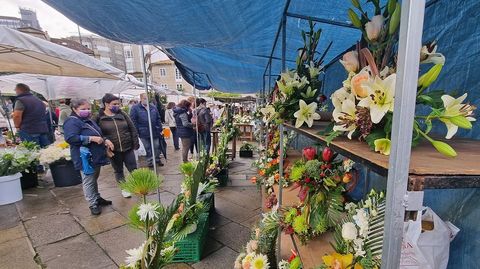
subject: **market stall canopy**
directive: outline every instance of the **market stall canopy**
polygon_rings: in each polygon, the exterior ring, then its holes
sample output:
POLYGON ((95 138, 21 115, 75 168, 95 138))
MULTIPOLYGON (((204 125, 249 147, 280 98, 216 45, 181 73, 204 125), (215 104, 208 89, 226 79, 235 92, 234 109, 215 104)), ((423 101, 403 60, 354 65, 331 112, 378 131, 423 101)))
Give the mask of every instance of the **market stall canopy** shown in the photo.
MULTIPOLYGON (((227 92, 250 93, 259 91, 263 86, 264 73, 284 10, 287 1, 272 0, 268 1, 248 0, 216 1, 201 1, 191 0, 179 1, 157 0, 138 0, 124 1, 106 0, 102 1, 90 0, 79 1, 43 0, 47 3, 84 28, 107 38, 126 43, 161 45, 175 61, 187 81, 193 85, 193 71, 195 71, 195 84, 200 88, 212 87, 227 92), (135 21, 131 18, 142 18, 135 21)), ((316 25, 323 29, 318 51, 323 52, 333 40, 334 43, 325 58, 325 64, 350 47, 360 38, 360 31, 350 28, 347 11, 351 4, 350 0, 304 0, 291 2, 288 11, 292 14, 299 14, 321 18, 326 22, 316 25)), ((286 34, 287 66, 294 67, 298 48, 303 47, 301 30, 308 30, 308 21, 290 16, 287 21, 286 34)), ((281 46, 279 41, 273 54, 272 74, 277 75, 281 70, 281 46)))
POLYGON ((256 100, 256 98, 252 96, 246 96, 242 97, 214 97, 215 100, 225 103, 240 103, 251 102, 255 102, 256 100))
POLYGON ((28 35, 4 26, 0 26, 0 73, 24 73, 63 76, 80 77, 118 79, 123 77, 124 72, 85 54, 39 38, 28 35))
MULTIPOLYGON (((129 81, 121 80, 84 78, 59 76, 51 76, 27 74, 16 74, 14 75, 0 76, 0 94, 14 94, 14 88, 17 83, 23 83, 28 85, 31 89, 33 91, 40 94, 47 100, 53 100, 65 98, 76 98, 97 99, 101 99, 105 93, 110 93, 117 94, 132 89, 139 88, 135 84, 129 81)), ((146 92, 143 88, 141 92, 146 92)))

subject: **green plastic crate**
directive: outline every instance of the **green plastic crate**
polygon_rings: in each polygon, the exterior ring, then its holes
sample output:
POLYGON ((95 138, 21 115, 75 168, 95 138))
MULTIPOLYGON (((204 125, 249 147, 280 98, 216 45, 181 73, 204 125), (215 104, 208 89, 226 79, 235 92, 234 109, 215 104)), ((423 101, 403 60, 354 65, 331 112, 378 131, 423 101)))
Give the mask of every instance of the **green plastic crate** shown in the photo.
POLYGON ((175 243, 175 247, 179 250, 174 257, 173 260, 174 263, 191 263, 200 261, 203 250, 205 244, 206 238, 208 231, 209 225, 208 212, 200 215, 198 224, 197 229, 194 233, 190 234, 184 239, 175 243))

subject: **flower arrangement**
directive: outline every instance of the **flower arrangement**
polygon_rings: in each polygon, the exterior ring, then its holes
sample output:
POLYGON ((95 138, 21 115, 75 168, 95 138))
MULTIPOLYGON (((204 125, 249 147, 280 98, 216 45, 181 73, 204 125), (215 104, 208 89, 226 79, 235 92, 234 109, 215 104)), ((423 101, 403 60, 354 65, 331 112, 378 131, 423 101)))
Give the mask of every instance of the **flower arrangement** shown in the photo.
POLYGON ((39 155, 37 151, 31 151, 27 149, 20 147, 15 148, 17 149, 5 149, 0 152, 0 176, 4 176, 13 175, 22 172, 27 172, 32 166, 32 164, 37 163, 39 155))
POLYGON ((142 202, 131 209, 129 213, 129 217, 131 226, 142 231, 145 235, 146 239, 139 247, 127 250, 126 251, 128 255, 125 261, 126 265, 119 266, 120 268, 127 269, 156 268, 162 268, 173 260, 176 250, 174 244, 174 240, 170 240, 166 237, 168 224, 180 207, 181 200, 177 198, 167 207, 155 202, 147 202, 146 196, 159 187, 162 181, 154 172, 146 168, 141 168, 133 171, 121 185, 122 189, 140 197, 142 202))
MULTIPOLYGON (((356 137, 367 142, 371 149, 385 155, 390 155, 390 143, 395 94, 396 72, 395 45, 398 40, 398 27, 400 19, 400 4, 395 0, 391 0, 382 8, 379 1, 369 1, 375 6, 375 16, 369 18, 357 0, 351 2, 360 14, 360 18, 353 9, 349 9, 348 14, 353 24, 362 31, 363 40, 357 45, 357 49, 344 54, 341 62, 348 73, 348 77, 343 83, 343 87, 334 92, 331 97, 334 107, 333 116, 335 124, 329 136, 332 139, 342 133, 347 133, 348 138, 356 137)), ((455 150, 447 143, 431 138, 429 134, 435 122, 444 123, 447 129, 446 139, 452 138, 459 128, 468 129, 472 128, 474 106, 464 102, 468 94, 458 97, 454 97, 441 90, 429 90, 429 86, 437 79, 445 62, 445 58, 442 54, 437 52, 436 42, 431 42, 422 47, 420 54, 420 64, 434 64, 428 71, 419 77, 416 100, 417 105, 427 107, 430 111, 428 115, 419 114, 415 115, 412 146, 416 145, 423 139, 427 140, 441 153, 450 157, 456 156, 455 150)))
POLYGON ((40 150, 40 163, 44 165, 48 165, 59 161, 67 161, 71 160, 69 145, 67 142, 63 141, 59 142, 57 142, 51 145, 46 148, 40 150))
POLYGON ((310 238, 325 232, 336 224, 341 218, 341 213, 343 210, 343 194, 345 184, 350 182, 352 178, 352 162, 336 158, 337 156, 330 148, 326 147, 319 153, 315 147, 308 147, 303 149, 303 158, 295 162, 292 166, 289 173, 289 180, 294 183, 295 188, 299 188, 298 196, 300 205, 285 209, 285 214, 283 215, 282 224, 283 231, 287 234, 295 234, 300 238, 302 242, 306 242, 310 238))
POLYGON ((242 151, 252 151, 256 148, 253 145, 245 141, 244 141, 241 146, 240 149, 242 151))
POLYGON ((244 116, 239 115, 235 115, 234 118, 234 123, 237 124, 250 124, 255 119, 252 116, 248 115, 242 115, 244 116))
POLYGON ((262 219, 257 227, 252 231, 251 240, 246 244, 245 251, 240 253, 237 258, 234 265, 234 269, 263 269, 274 268, 270 266, 276 264, 276 258, 275 254, 279 217, 277 210, 273 210, 262 215, 262 219))
POLYGON ((292 253, 288 260, 283 260, 279 262, 278 268, 281 269, 299 269, 303 268, 302 265, 300 258, 297 253, 293 250, 291 250, 292 253))
POLYGON ((311 128, 314 120, 320 119, 320 115, 317 112, 317 101, 323 102, 325 99, 321 94, 321 81, 319 77, 322 70, 321 64, 331 45, 331 43, 323 54, 319 55, 317 48, 321 34, 321 29, 315 31, 315 25, 310 20, 309 24, 310 28, 307 32, 302 30, 302 36, 304 43, 304 47, 298 50, 299 53, 296 62, 296 69, 282 73, 276 84, 273 94, 273 103, 260 110, 264 117, 264 121, 285 121, 296 120, 295 126, 298 128, 305 123, 311 128))
POLYGON ((383 230, 385 211, 385 196, 383 192, 377 192, 373 189, 368 195, 366 199, 356 204, 352 203, 346 204, 347 215, 337 225, 335 230, 333 247, 335 252, 329 255, 323 257, 324 264, 321 268, 336 268, 375 269, 380 268, 381 262, 383 235, 383 230), (340 263, 342 267, 334 267, 340 263))

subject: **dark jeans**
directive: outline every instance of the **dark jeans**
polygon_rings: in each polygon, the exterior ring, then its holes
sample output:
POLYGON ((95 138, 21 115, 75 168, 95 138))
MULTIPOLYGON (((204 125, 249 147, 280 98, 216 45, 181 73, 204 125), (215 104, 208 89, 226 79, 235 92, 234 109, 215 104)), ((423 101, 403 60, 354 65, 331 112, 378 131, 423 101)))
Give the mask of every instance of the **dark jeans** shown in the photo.
POLYGON ((34 142, 38 144, 39 146, 43 148, 46 147, 51 144, 48 135, 48 133, 36 134, 30 134, 24 131, 21 130, 17 132, 21 140, 24 141, 34 142))
POLYGON ((198 154, 198 151, 199 153, 197 142, 197 134, 195 131, 190 139, 190 151, 192 155, 194 151, 194 148, 198 154))
POLYGON ((124 164, 125 166, 129 172, 131 172, 137 168, 137 165, 134 151, 132 150, 128 150, 130 151, 122 152, 114 152, 114 156, 111 159, 111 163, 117 182, 121 182, 124 181, 124 164))
MULTIPOLYGON (((140 138, 144 146, 146 151, 147 163, 148 165, 152 165, 153 163, 152 153, 151 140, 150 138, 140 138)), ((158 138, 154 138, 154 147, 155 159, 157 162, 157 164, 160 160, 160 153, 161 155, 160 146, 160 139, 158 138)))
POLYGON ((172 136, 174 147, 176 150, 180 149, 179 144, 179 138, 177 134, 177 130, 176 127, 169 127, 171 131, 172 135, 172 136))
POLYGON ((208 154, 210 152, 211 142, 211 132, 209 131, 204 131, 206 132, 201 132, 199 133, 201 144, 200 148, 205 149, 208 154))

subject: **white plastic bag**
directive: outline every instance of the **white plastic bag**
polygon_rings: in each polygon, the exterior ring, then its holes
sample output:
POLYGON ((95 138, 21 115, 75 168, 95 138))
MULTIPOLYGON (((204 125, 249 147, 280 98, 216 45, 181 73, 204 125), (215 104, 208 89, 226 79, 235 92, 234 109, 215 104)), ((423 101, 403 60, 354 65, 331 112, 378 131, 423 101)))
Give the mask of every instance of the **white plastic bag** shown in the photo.
POLYGON ((139 138, 139 149, 134 151, 136 152, 135 153, 137 157, 140 156, 146 156, 146 151, 144 146, 141 140, 139 138))
POLYGON ((443 269, 447 268, 449 256, 449 251, 450 243, 458 233, 459 229, 452 224, 442 221, 439 216, 434 213, 429 207, 423 209, 423 214, 418 214, 416 220, 411 220, 404 224, 404 229, 400 268, 411 269, 443 269), (422 231, 422 220, 433 222, 433 229, 422 231))

